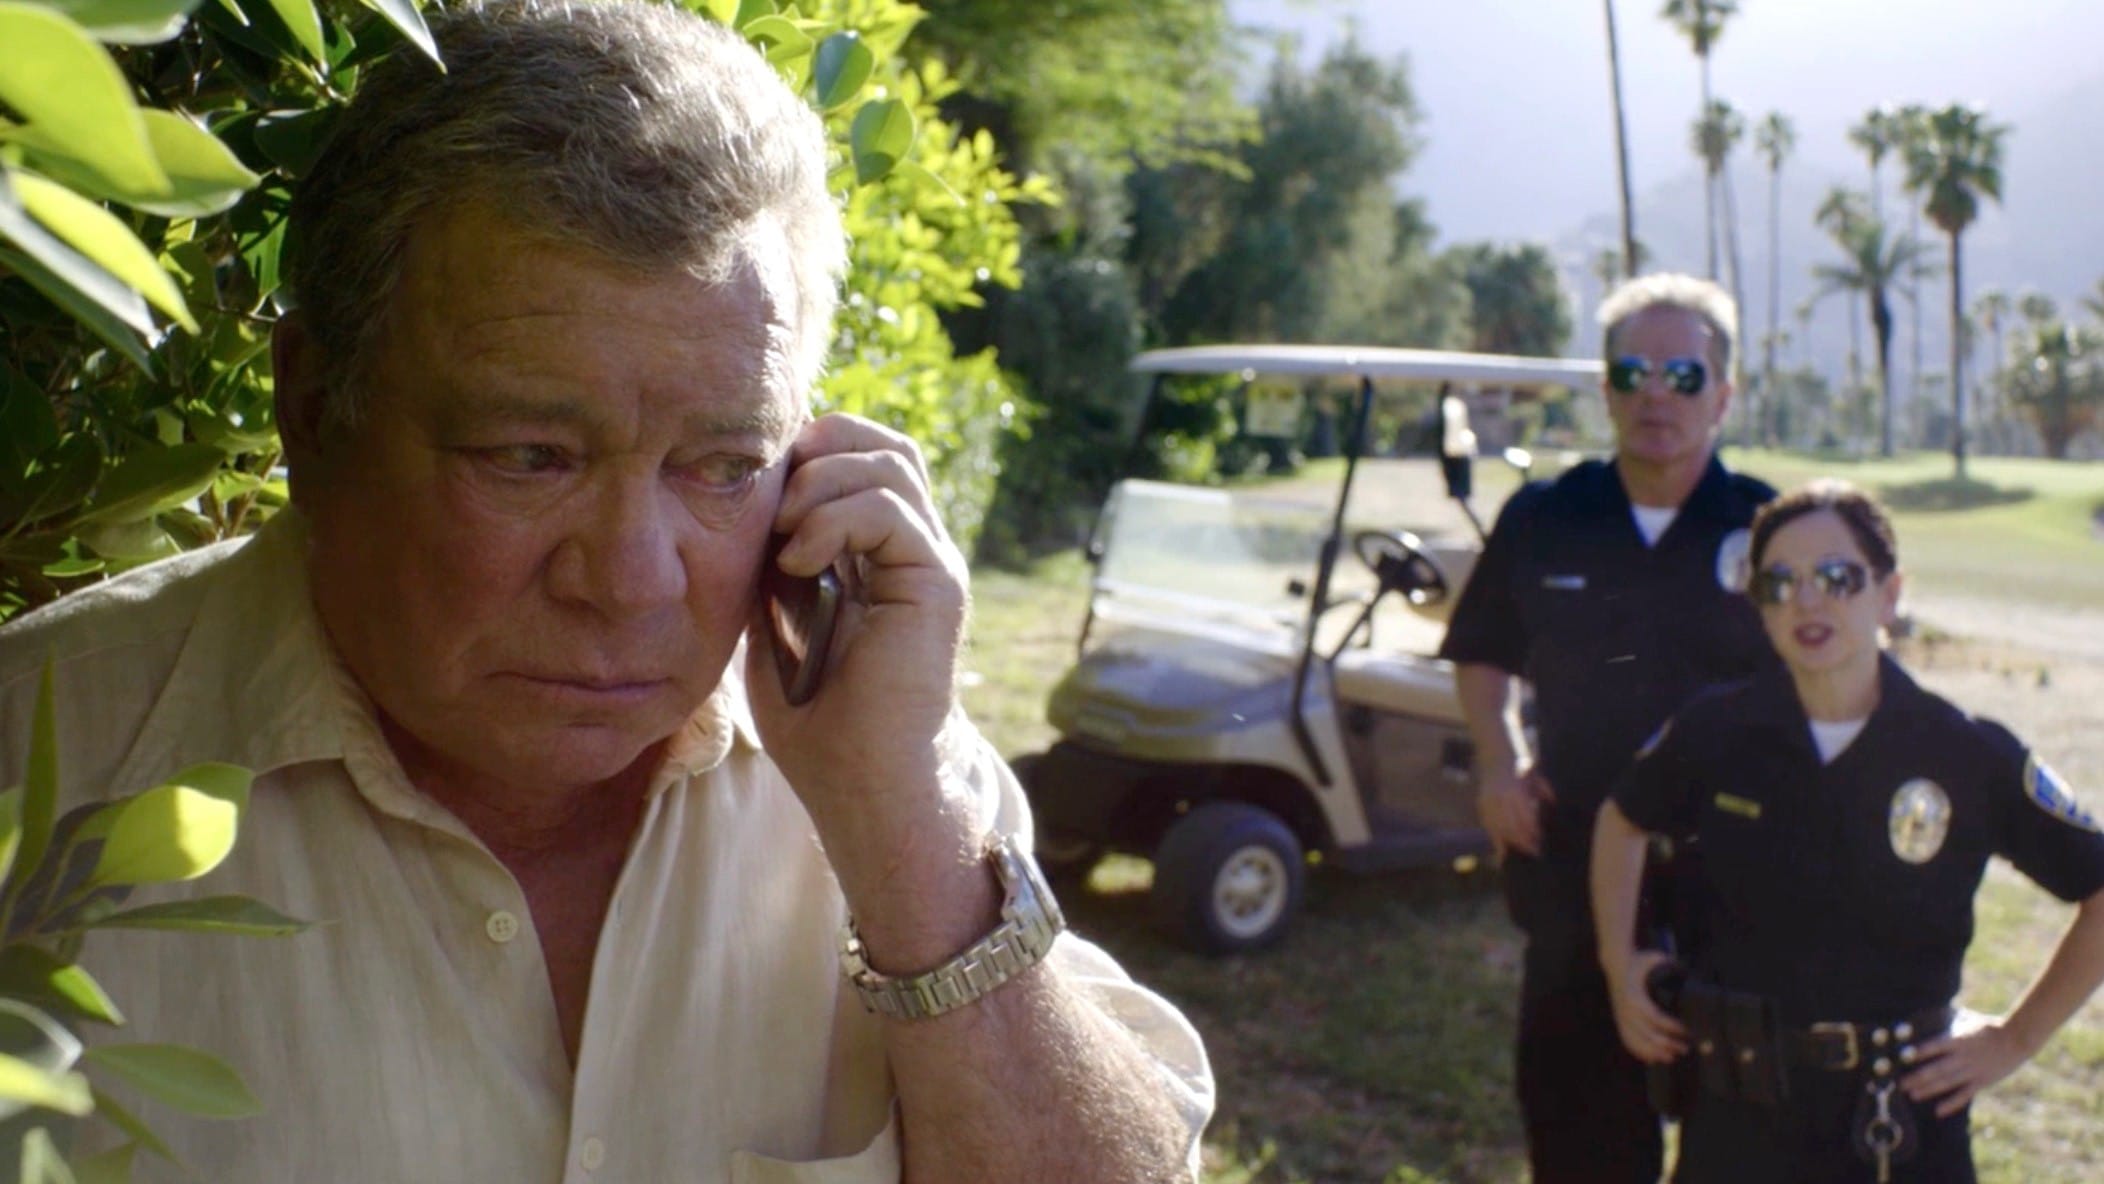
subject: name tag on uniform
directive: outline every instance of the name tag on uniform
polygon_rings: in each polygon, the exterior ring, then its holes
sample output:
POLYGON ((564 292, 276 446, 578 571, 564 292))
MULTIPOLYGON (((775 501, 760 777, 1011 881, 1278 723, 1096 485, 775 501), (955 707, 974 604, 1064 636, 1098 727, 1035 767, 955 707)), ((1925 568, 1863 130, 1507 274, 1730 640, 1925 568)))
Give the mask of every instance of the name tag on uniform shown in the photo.
POLYGON ((1556 590, 1581 591, 1586 587, 1586 577, 1582 574, 1554 574, 1544 576, 1541 582, 1544 588, 1556 590))
POLYGON ((1761 803, 1732 794, 1721 792, 1713 796, 1713 803, 1720 811, 1751 820, 1758 820, 1762 813, 1761 803))

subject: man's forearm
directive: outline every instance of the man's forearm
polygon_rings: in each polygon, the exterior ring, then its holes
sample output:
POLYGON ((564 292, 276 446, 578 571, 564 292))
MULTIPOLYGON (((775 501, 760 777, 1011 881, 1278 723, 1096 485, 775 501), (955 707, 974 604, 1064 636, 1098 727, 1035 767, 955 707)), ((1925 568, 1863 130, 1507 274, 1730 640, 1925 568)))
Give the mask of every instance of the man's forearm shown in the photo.
POLYGON ((1068 1184, 1073 1181, 1153 1182, 1190 1180, 1191 1127, 1173 1098, 1178 1085, 1130 1031, 1090 1002, 1057 964, 1048 961, 975 1003, 933 1020, 888 1023, 887 1042, 900 1099, 905 1177, 908 1184, 946 1184, 982 1180, 1068 1184))
POLYGON ((1518 723, 1515 699, 1516 680, 1503 669, 1483 663, 1460 663, 1455 666, 1456 692, 1476 755, 1478 772, 1516 769, 1530 760, 1518 723))

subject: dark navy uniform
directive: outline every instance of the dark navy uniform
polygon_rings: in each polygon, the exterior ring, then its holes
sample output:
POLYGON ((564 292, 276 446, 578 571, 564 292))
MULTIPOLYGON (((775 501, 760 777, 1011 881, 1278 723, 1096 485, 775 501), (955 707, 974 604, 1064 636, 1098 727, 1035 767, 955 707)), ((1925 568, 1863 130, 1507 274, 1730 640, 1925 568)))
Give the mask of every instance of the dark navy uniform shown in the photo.
POLYGON ((1555 789, 1557 802, 1544 810, 1543 856, 1508 855, 1503 874, 1514 921, 1527 933, 1517 1059, 1518 1087, 1536 1181, 1657 1180, 1661 1162, 1659 1125, 1646 1100, 1642 1068, 1621 1046, 1594 950, 1587 881, 1592 826, 1599 804, 1641 744, 1706 684, 1740 679, 1777 663, 1752 604, 1739 591, 1751 517, 1775 492, 1758 480, 1730 473, 1714 458, 1656 546, 1645 545, 1618 473, 1610 462, 1584 462, 1551 483, 1531 483, 1508 500, 1453 614, 1440 656, 1500 668, 1533 684, 1537 767, 1555 789))
MULTIPOLYGON (((1884 658, 1879 704, 1858 736, 1829 764, 1822 764, 1789 675, 1775 672, 1699 699, 1676 718, 1618 784, 1613 799, 1636 826, 1654 832, 1698 835, 1705 941, 1688 956, 1695 977, 1772 1001, 1785 1036, 1839 1021, 1870 1028, 1947 1009, 1958 992, 1963 956, 1973 934, 1973 899, 1990 855, 2001 855, 2055 896, 2077 902, 2104 888, 2104 833, 2018 740, 1997 723, 1970 717, 1917 685, 1896 663, 1884 658)), ((1684 1121, 1678 1181, 1873 1181, 1876 1168, 1850 1151, 1851 1128, 1881 1049, 1864 1048, 1854 1069, 1789 1064, 1786 1099, 1772 1107, 1697 1092, 1684 1121)), ((1892 1170, 1896 1182, 1973 1180, 1965 1114, 1935 1120, 1932 1107, 1918 1106, 1919 1153, 1892 1170)))

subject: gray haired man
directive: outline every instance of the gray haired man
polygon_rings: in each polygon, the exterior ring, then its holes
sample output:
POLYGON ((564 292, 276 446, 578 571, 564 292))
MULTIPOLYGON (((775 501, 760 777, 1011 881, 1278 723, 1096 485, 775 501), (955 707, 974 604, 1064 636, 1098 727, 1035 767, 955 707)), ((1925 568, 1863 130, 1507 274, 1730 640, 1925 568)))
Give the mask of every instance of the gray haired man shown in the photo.
POLYGON ((269 1118, 236 1127, 169 1124, 168 1140, 200 1177, 223 1181, 1133 1181, 1189 1178, 1213 1086, 1194 1031, 1093 947, 1066 935, 1027 853, 1031 822, 1013 778, 956 709, 954 671, 967 599, 965 564, 937 517, 914 443, 865 420, 805 412, 826 345, 844 249, 818 120, 738 37, 669 5, 524 3, 465 10, 438 24, 447 71, 401 56, 372 74, 294 206, 291 277, 300 310, 277 326, 274 373, 295 505, 255 538, 148 568, 0 630, 0 735, 24 736, 38 667, 54 653, 73 789, 128 792, 199 759, 232 760, 258 772, 244 843, 201 890, 245 892, 330 925, 285 943, 207 944, 146 934, 101 938, 87 952, 140 1033, 223 1053, 271 1105, 269 1118), (826 677, 808 704, 789 704, 762 641, 744 645, 766 565, 810 577, 841 558, 858 576, 826 677))

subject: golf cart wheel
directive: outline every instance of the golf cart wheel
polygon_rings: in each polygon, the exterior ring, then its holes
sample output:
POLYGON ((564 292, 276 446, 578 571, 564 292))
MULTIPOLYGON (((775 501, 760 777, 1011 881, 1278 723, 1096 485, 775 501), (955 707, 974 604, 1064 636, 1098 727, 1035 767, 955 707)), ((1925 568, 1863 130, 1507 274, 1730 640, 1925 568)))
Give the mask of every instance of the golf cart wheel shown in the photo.
POLYGON ((1158 923, 1196 948, 1210 953, 1232 953, 1257 948, 1278 939, 1298 907, 1305 869, 1302 847, 1290 829, 1272 813, 1242 802, 1220 801, 1201 804, 1171 826, 1156 852, 1152 907, 1158 923))

